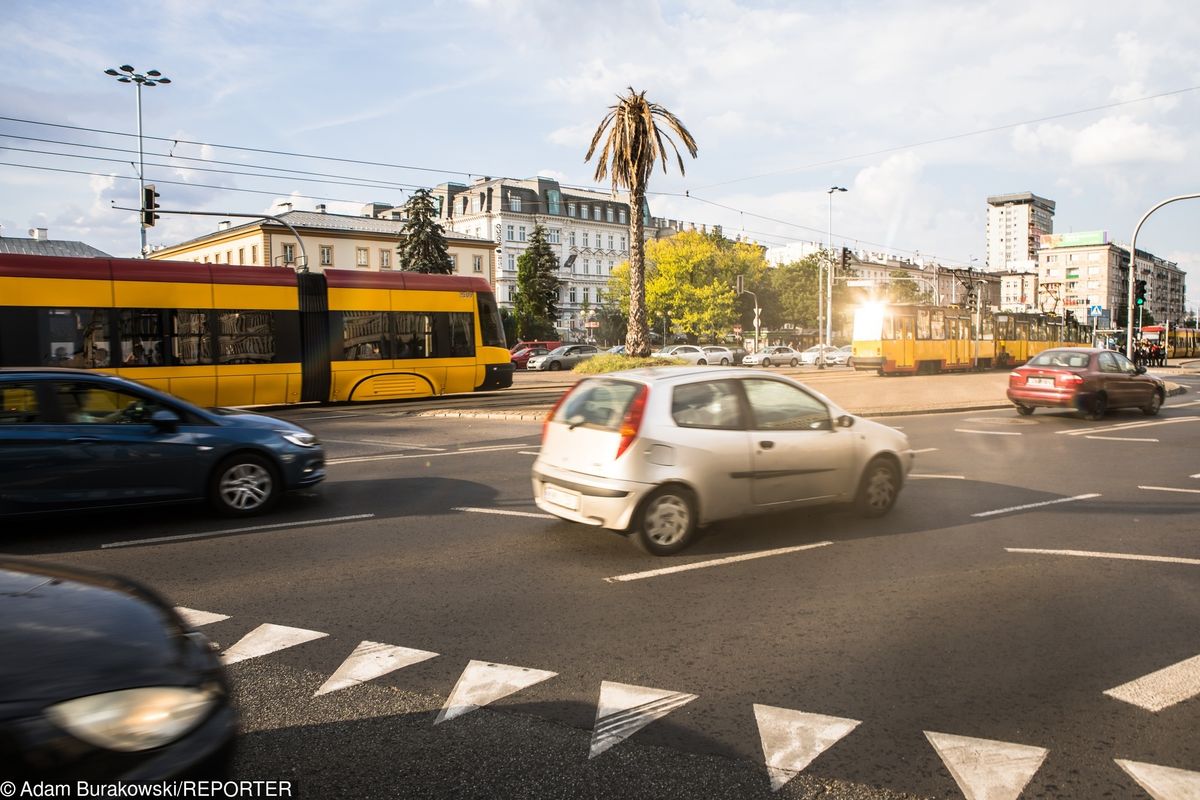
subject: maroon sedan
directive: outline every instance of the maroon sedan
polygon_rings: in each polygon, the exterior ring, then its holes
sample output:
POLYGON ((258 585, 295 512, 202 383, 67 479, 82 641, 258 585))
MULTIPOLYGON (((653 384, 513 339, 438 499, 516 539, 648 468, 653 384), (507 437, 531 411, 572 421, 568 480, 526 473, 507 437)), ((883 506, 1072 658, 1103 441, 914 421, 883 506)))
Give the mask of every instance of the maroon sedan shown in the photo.
POLYGON ((523 370, 526 369, 528 360, 532 357, 547 355, 550 351, 544 347, 530 347, 516 350, 512 354, 511 359, 515 369, 523 370))
POLYGON ((1007 396, 1021 415, 1031 415, 1036 407, 1073 408, 1086 419, 1100 419, 1110 408, 1138 408, 1149 417, 1157 414, 1165 398, 1165 386, 1161 380, 1146 374, 1146 367, 1136 365, 1123 355, 1109 350, 1089 348, 1058 348, 1042 352, 1022 366, 1010 372, 1007 396))

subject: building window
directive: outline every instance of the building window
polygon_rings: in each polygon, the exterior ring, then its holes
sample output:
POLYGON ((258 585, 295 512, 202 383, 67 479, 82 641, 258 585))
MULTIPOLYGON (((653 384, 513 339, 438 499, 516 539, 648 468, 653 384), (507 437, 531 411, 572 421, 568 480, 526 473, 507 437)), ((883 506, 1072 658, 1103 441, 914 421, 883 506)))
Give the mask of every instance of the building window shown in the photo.
POLYGON ((608 248, 610 251, 614 249, 614 236, 610 233, 608 236, 608 248))
POLYGON ((473 255, 472 258, 473 268, 473 272, 478 273, 482 273, 482 256, 478 255, 473 255))
POLYGON ((587 249, 590 245, 589 233, 585 231, 582 234, 582 246, 587 249))
POLYGON ((245 264, 245 252, 244 248, 238 248, 238 264, 245 264))
POLYGON ((583 259, 582 264, 583 264, 582 269, 583 274, 590 274, 590 259, 583 259))
POLYGON ((356 250, 356 268, 369 268, 369 249, 365 247, 358 247, 356 250))
POLYGON ((512 225, 507 225, 506 227, 507 241, 515 241, 515 227, 512 225))
MULTIPOLYGON (((322 267, 332 267, 333 263, 333 250, 332 246, 326 245, 320 245, 320 263, 322 267)), ((286 259, 289 261, 292 259, 286 259)))
POLYGON ((589 219, 589 206, 585 204, 581 204, 580 209, 580 217, 583 219, 589 219))
POLYGON ((257 245, 252 245, 251 250, 251 264, 257 265, 258 261, 258 249, 257 245))
POLYGON ((576 289, 575 285, 569 288, 569 302, 574 305, 577 302, 576 289))
POLYGON ((514 254, 507 254, 507 270, 512 271, 516 269, 515 256, 514 254))
POLYGON ((608 274, 612 275, 611 274, 614 266, 614 262, 612 260, 608 261, 608 274))
POLYGON ((509 194, 509 201, 510 211, 519 213, 521 210, 521 199, 519 195, 513 194, 509 194))
POLYGON ((379 251, 380 270, 389 270, 392 268, 391 263, 391 250, 387 248, 381 248, 379 251))
POLYGON ((548 242, 552 244, 561 244, 561 231, 558 229, 550 229, 548 232, 548 242))
POLYGON ((569 247, 576 247, 576 232, 572 230, 568 235, 569 247))
POLYGON ((526 242, 526 226, 520 226, 518 229, 518 241, 522 242, 526 242))
POLYGON ((569 217, 576 217, 576 204, 572 203, 567 203, 567 212, 569 217))
POLYGON ((590 291, 589 287, 583 287, 582 292, 582 302, 585 304, 590 304, 590 291))
POLYGON ((450 254, 451 268, 452 272, 458 272, 458 254, 450 254))
POLYGON ((609 206, 606 209, 606 216, 607 222, 611 223, 614 222, 614 211, 613 207, 609 206))
POLYGON ((220 262, 220 253, 218 252, 213 255, 213 263, 219 264, 220 262))
MULTIPOLYGON (((626 249, 626 236, 622 235, 620 238, 620 249, 623 253, 626 249)), ((624 222, 623 218, 621 222, 624 222)))
POLYGON ((603 302, 603 290, 599 286, 596 290, 596 303, 599 304, 603 302))
POLYGON ((620 224, 626 224, 627 222, 625 209, 621 208, 618 212, 618 220, 620 224))
POLYGON ((295 243, 287 243, 283 245, 283 260, 284 264, 291 264, 295 263, 295 243))
POLYGON ((593 207, 593 213, 595 221, 601 221, 601 208, 598 204, 593 207))
POLYGON ((232 250, 228 250, 230 251, 226 251, 226 264, 233 264, 232 255, 232 250))
POLYGON ((560 192, 556 189, 549 189, 547 192, 547 197, 548 213, 552 215, 559 215, 561 212, 561 197, 560 192))

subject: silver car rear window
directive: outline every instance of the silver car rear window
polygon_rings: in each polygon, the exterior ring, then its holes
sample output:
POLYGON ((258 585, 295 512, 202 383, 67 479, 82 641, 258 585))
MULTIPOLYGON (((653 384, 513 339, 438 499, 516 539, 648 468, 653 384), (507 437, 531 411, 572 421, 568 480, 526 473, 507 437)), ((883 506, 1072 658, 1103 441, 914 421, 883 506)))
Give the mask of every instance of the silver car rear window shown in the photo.
POLYGON ((554 421, 574 425, 585 425, 615 431, 619 429, 629 405, 642 385, 632 382, 604 379, 594 379, 581 382, 557 411, 554 421))

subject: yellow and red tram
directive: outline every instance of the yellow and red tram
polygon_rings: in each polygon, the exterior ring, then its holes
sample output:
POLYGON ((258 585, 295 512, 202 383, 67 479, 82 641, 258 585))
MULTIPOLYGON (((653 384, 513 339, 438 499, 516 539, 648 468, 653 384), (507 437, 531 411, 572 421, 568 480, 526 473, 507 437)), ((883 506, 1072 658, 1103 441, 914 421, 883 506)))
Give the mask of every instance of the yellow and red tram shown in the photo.
POLYGON ((0 366, 66 366, 100 370, 129 377, 205 406, 398 399, 510 387, 512 369, 494 296, 487 281, 474 277, 338 270, 301 274, 285 268, 228 266, 179 262, 0 254, 0 366))
POLYGON ((1165 343, 1167 358, 1200 358, 1200 330, 1193 328, 1172 328, 1168 330, 1166 326, 1146 326, 1141 329, 1142 334, 1145 338, 1165 343))
POLYGON ((856 369, 890 375, 946 372, 1008 367, 1022 364, 1043 350, 1053 347, 1091 344, 1087 328, 1055 316, 1042 314, 982 312, 979 316, 979 330, 975 330, 971 312, 962 308, 921 305, 866 303, 855 312, 852 346, 853 363, 856 369))

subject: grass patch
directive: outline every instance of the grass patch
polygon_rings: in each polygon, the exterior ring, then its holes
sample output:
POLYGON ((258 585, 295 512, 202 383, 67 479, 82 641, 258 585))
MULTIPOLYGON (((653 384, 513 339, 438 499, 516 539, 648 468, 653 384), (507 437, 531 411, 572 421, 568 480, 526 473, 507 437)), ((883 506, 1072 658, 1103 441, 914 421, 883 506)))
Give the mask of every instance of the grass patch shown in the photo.
POLYGON ((599 374, 648 367, 687 365, 685 361, 678 359, 659 358, 651 357, 639 358, 630 356, 613 354, 602 354, 583 361, 574 368, 573 372, 581 374, 599 374))

